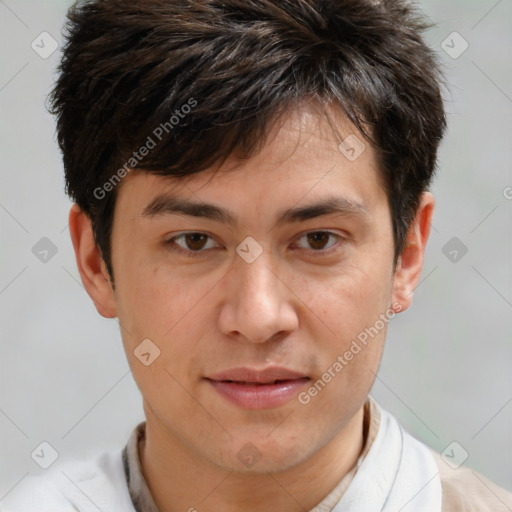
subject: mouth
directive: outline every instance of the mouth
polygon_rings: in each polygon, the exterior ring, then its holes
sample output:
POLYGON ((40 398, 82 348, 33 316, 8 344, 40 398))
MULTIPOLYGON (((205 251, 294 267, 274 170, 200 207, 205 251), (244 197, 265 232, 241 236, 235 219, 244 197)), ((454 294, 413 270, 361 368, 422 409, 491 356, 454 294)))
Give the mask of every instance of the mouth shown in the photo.
POLYGON ((263 370, 257 370, 246 368, 236 368, 206 378, 207 382, 212 386, 214 390, 231 403, 245 409, 266 409, 278 407, 290 401, 311 378, 302 373, 279 367, 271 367, 263 370))
POLYGON ((262 386, 273 385, 286 382, 290 382, 292 380, 296 380, 294 379, 285 379, 279 380, 280 379, 272 381, 266 382, 252 382, 244 381, 226 380, 219 381, 222 382, 231 383, 245 385, 262 386))

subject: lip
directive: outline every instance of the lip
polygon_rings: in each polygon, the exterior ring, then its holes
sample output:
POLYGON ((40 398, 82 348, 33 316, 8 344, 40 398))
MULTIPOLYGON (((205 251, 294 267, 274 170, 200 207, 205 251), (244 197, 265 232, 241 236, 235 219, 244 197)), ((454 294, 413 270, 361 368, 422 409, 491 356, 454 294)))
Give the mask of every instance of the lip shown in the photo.
POLYGON ((222 396, 234 404, 246 409, 264 409, 276 407, 287 402, 296 396, 299 391, 310 379, 304 374, 281 367, 271 367, 261 370, 246 368, 235 368, 211 376, 206 378, 210 385, 222 396))

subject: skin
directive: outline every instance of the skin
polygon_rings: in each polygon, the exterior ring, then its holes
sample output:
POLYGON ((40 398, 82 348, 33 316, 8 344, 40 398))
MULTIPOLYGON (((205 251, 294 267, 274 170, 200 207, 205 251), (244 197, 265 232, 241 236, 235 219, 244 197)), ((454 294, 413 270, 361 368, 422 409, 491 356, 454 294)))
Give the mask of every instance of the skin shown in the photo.
MULTIPOLYGON (((134 377, 142 393, 146 420, 146 439, 139 448, 143 471, 158 508, 164 512, 187 511, 305 511, 319 503, 354 465, 363 447, 363 407, 378 370, 386 333, 385 326, 306 406, 294 398, 283 405, 265 410, 247 410, 233 404, 216 392, 204 377, 235 367, 265 368, 277 364, 305 374, 312 380, 300 390, 305 391, 349 348, 353 340, 383 314, 407 310, 420 277, 434 204, 433 196, 425 191, 408 234, 408 241, 395 269, 391 214, 374 153, 370 146, 352 163, 338 149, 338 143, 326 119, 307 107, 275 124, 261 152, 241 162, 232 155, 216 174, 210 169, 185 180, 132 172, 120 186, 114 217, 111 249, 116 288, 112 284, 93 238, 90 220, 75 204, 70 211, 70 232, 83 284, 102 316, 119 319, 124 346, 134 377), (236 227, 211 219, 178 214, 141 215, 147 205, 161 193, 228 208, 238 220, 236 227), (334 194, 364 206, 364 212, 333 214, 277 225, 278 214, 287 208, 309 205, 334 194), (160 349, 160 356, 147 367, 136 358, 133 351, 147 337, 160 349), (235 250, 248 235, 254 238, 264 251, 253 263, 246 263, 235 250), (187 248, 187 239, 168 240, 187 231, 203 233, 212 237, 188 242, 188 249, 203 251, 193 256, 172 251, 170 247, 187 248), (262 458, 247 468, 236 455, 247 442, 255 446, 262 458), (340 235, 311 240, 306 234, 320 231, 340 235)), ((343 138, 355 131, 341 114, 333 111, 330 116, 335 119, 343 138)))

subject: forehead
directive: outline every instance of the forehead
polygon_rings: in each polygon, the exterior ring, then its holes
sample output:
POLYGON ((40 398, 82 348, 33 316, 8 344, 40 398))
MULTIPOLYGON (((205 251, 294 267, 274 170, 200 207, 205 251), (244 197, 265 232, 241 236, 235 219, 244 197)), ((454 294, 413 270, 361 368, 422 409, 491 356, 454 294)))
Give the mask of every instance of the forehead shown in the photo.
POLYGON ((124 211, 128 205, 134 214, 140 216, 147 212, 149 204, 163 194, 232 205, 234 209, 258 212, 256 205, 267 208, 280 208, 283 203, 312 201, 326 195, 341 195, 349 202, 362 205, 376 201, 382 194, 384 189, 375 152, 362 136, 338 109, 330 108, 323 113, 311 107, 289 112, 274 121, 259 152, 249 158, 242 158, 232 155, 220 166, 180 178, 150 174, 136 170, 126 177, 118 191, 118 205, 124 211))

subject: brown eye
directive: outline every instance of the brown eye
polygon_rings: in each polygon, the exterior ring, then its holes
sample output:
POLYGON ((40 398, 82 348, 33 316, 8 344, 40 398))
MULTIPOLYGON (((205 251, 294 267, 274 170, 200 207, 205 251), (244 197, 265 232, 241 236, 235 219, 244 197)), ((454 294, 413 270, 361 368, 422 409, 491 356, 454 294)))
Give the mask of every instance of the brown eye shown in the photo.
POLYGON ((189 234, 184 234, 184 240, 186 241, 187 249, 194 250, 199 250, 203 248, 205 244, 208 237, 206 235, 199 233, 193 233, 189 234))
POLYGON ((329 232, 325 231, 319 231, 315 232, 310 232, 303 235, 298 239, 300 240, 306 239, 306 247, 302 246, 301 248, 311 249, 316 252, 324 251, 329 249, 335 245, 337 240, 341 239, 342 237, 334 233, 329 232), (330 239, 334 241, 331 244, 329 241, 330 239))
POLYGON ((330 234, 325 232, 317 232, 315 233, 310 233, 306 235, 308 240, 308 242, 313 249, 318 250, 324 249, 329 239, 330 234))
POLYGON ((215 248, 218 247, 210 236, 204 233, 196 232, 189 232, 180 234, 165 241, 165 245, 169 247, 171 250, 188 254, 199 254, 205 253, 207 249, 215 248))

